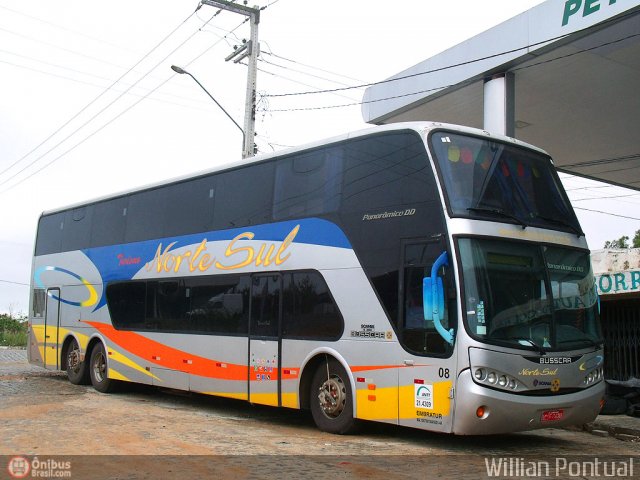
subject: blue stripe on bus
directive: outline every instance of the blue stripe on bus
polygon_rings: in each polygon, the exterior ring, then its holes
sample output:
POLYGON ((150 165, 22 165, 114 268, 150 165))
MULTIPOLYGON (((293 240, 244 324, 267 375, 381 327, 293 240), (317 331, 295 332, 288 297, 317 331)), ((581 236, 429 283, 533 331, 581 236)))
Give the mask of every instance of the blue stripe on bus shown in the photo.
MULTIPOLYGON (((174 242, 172 250, 189 245, 199 244, 205 238, 208 242, 223 241, 230 241, 237 236, 243 233, 250 232, 254 234, 253 241, 268 241, 281 242, 299 224, 300 228, 293 243, 351 249, 351 245, 343 231, 336 225, 326 220, 313 218, 295 221, 289 221, 216 231, 123 244, 86 249, 82 252, 91 260, 98 270, 102 278, 103 285, 113 281, 129 280, 148 262, 154 258, 160 243, 165 247, 174 242)), ((103 288, 103 294, 95 309, 101 308, 106 302, 103 288)))

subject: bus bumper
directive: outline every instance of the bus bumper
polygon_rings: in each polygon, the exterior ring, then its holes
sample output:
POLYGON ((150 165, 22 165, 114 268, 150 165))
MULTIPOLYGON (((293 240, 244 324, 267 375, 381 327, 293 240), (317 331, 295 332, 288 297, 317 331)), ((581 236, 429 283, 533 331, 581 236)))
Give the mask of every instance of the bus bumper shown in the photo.
POLYGON ((457 387, 453 433, 463 435, 481 435, 505 433, 544 428, 580 425, 593 421, 599 413, 605 390, 604 381, 580 392, 570 394, 545 397, 517 395, 486 388, 475 383, 472 379, 470 370, 465 370, 459 377, 457 387), (479 407, 484 407, 484 414, 480 419, 476 413, 479 407), (549 412, 547 419, 543 419, 544 412, 549 412))

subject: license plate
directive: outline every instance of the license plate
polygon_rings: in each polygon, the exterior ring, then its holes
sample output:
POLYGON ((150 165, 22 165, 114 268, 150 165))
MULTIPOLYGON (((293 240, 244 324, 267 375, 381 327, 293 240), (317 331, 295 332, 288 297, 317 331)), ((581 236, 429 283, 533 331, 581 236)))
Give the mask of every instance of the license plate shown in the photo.
POLYGON ((550 410, 542 412, 541 421, 544 422, 557 421, 562 419, 564 415, 564 410, 562 409, 557 409, 555 410, 550 410))

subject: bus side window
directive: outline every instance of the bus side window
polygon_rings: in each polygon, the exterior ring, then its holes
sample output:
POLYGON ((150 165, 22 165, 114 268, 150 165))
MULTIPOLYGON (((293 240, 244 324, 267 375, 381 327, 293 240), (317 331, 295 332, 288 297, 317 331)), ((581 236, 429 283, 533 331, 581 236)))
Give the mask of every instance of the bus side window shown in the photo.
POLYGON ((342 151, 338 148, 327 148, 283 159, 277 164, 274 183, 273 219, 277 220, 330 213, 336 211, 340 205, 343 165, 342 151))

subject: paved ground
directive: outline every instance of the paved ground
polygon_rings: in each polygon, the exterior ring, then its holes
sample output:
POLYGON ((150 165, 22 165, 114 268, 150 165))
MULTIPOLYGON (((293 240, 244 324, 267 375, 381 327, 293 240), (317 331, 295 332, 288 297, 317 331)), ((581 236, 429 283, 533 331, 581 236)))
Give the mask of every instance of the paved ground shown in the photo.
POLYGON ((46 461, 69 462, 72 478, 99 478, 128 479, 204 477, 234 478, 381 478, 487 478, 486 461, 511 462, 512 476, 519 476, 518 459, 551 462, 550 478, 576 478, 567 471, 553 472, 557 459, 572 459, 581 462, 615 457, 621 469, 632 455, 636 464, 633 476, 640 477, 640 443, 574 431, 547 429, 533 432, 487 437, 456 437, 379 424, 366 424, 357 436, 335 436, 318 431, 306 412, 255 406, 242 402, 196 395, 179 395, 150 388, 140 388, 110 395, 100 394, 90 387, 70 385, 63 374, 48 371, 26 364, 24 352, 0 349, 0 479, 10 477, 4 465, 21 466, 23 460, 11 458, 22 454, 31 465, 47 466, 46 461))

